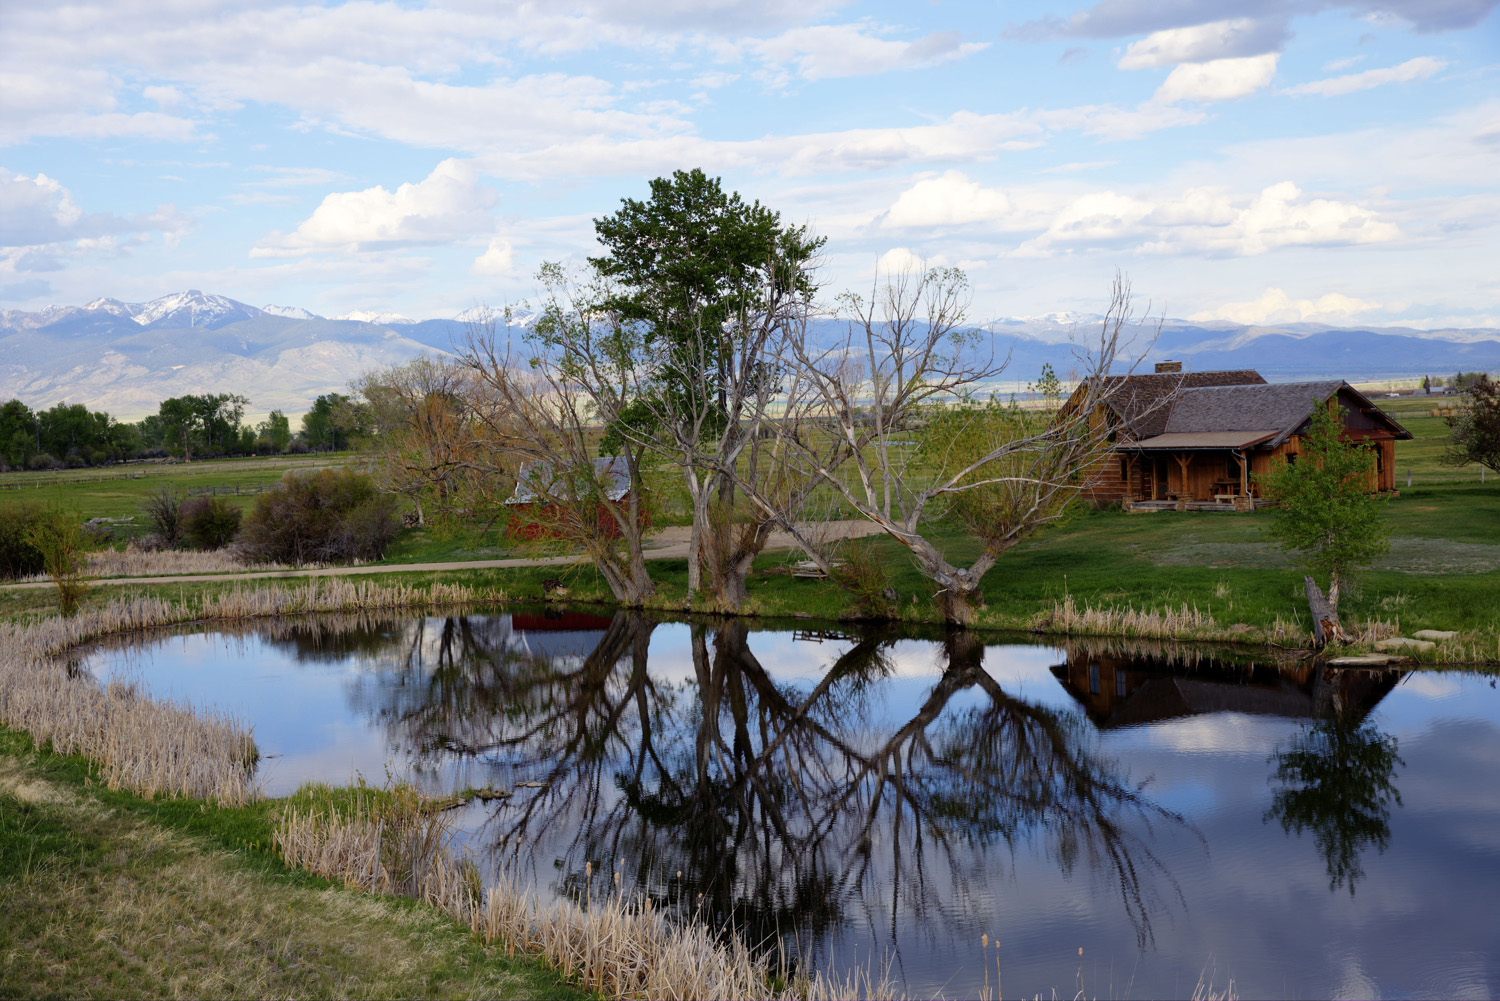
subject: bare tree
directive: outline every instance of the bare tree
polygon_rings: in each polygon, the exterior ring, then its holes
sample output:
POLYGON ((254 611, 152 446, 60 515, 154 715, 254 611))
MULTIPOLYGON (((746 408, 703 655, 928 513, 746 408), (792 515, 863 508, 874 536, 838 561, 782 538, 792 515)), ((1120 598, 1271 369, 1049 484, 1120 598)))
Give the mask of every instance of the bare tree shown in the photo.
POLYGON ((909 549, 922 573, 940 587, 935 596, 946 621, 968 623, 980 602, 980 583, 1002 553, 1060 516, 1082 487, 1082 473, 1107 453, 1109 428, 1096 414, 1119 380, 1106 379, 1128 335, 1133 316, 1129 281, 1117 274, 1097 341, 1076 349, 1084 392, 1055 415, 975 399, 985 384, 999 377, 1010 361, 978 354, 979 333, 967 325, 968 285, 961 270, 941 268, 879 276, 870 298, 849 294, 841 300, 851 317, 846 335, 829 345, 819 344, 801 327, 801 336, 789 338, 791 396, 812 399, 826 431, 794 437, 807 473, 829 485, 852 508, 909 549), (926 523, 944 515, 959 521, 981 545, 981 555, 966 567, 956 563, 931 539, 926 523))
POLYGON ((427 505, 439 520, 453 518, 459 510, 473 506, 473 494, 490 481, 497 452, 476 431, 472 409, 476 387, 473 372, 457 360, 421 357, 401 365, 363 375, 352 383, 352 389, 363 397, 370 425, 367 441, 374 472, 384 488, 409 500, 419 526, 427 523, 427 505))
POLYGON ((535 499, 526 512, 544 534, 578 546, 600 571, 617 600, 633 607, 641 604, 655 591, 642 553, 649 526, 642 472, 647 446, 625 431, 639 415, 633 406, 643 379, 638 332, 605 307, 601 285, 575 285, 554 265, 546 265, 540 276, 549 289, 549 299, 533 328, 513 337, 508 321, 502 330, 494 321, 471 327, 460 357, 476 380, 474 419, 492 440, 504 439, 511 454, 530 464, 522 478, 535 499), (625 469, 630 488, 622 494, 614 489, 614 477, 596 461, 601 450, 614 454, 625 469))

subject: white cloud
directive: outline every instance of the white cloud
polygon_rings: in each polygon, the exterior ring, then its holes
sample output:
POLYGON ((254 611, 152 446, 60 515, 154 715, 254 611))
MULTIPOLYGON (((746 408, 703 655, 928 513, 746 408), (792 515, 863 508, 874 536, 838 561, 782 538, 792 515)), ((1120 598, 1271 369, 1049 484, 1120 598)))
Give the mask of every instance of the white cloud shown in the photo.
POLYGON ((272 233, 252 250, 252 256, 262 257, 325 251, 357 252, 366 250, 453 242, 491 234, 497 222, 489 212, 498 199, 494 190, 478 183, 478 171, 471 161, 451 159, 440 162, 422 182, 401 184, 394 192, 378 186, 360 191, 329 194, 309 218, 290 234, 272 233))
POLYGON ((1286 31, 1284 25, 1248 18, 1237 18, 1217 21, 1186 27, 1158 31, 1130 45, 1119 61, 1119 68, 1128 70, 1174 66, 1181 63, 1197 63, 1263 54, 1280 48, 1285 39, 1286 31))
POLYGON ((1309 94, 1327 97, 1346 95, 1390 83, 1409 82, 1426 79, 1438 73, 1448 65, 1444 60, 1431 57, 1417 57, 1396 66, 1365 71, 1301 84, 1286 89, 1285 93, 1294 95, 1309 94))
POLYGON ((900 69, 922 67, 969 56, 988 47, 987 43, 965 42, 958 31, 937 32, 911 42, 884 39, 872 36, 863 25, 842 24, 803 27, 792 29, 775 38, 745 42, 745 47, 770 64, 778 78, 784 78, 788 67, 794 67, 796 74, 807 80, 869 75, 900 69))
POLYGON ((67 188, 58 181, 40 172, 33 177, 13 173, 0 166, 0 248, 48 248, 59 252, 66 243, 76 249, 114 251, 118 245, 116 236, 135 233, 137 243, 146 232, 161 232, 173 239, 187 228, 188 222, 173 206, 161 206, 152 214, 122 217, 107 213, 84 213, 67 188))
POLYGON ((514 274, 514 253, 511 243, 496 236, 490 242, 485 252, 475 259, 471 268, 472 273, 479 275, 496 276, 510 276, 514 274))
POLYGON ((1382 303, 1355 298, 1338 293, 1327 293, 1315 299, 1293 299, 1281 288, 1271 287, 1255 300, 1226 303, 1216 309, 1195 313, 1188 318, 1198 322, 1220 320, 1243 324, 1258 325, 1305 322, 1339 322, 1346 321, 1358 314, 1383 308, 1382 303))
POLYGON ((1045 255, 1067 249, 1131 247, 1141 252, 1166 254, 1201 253, 1229 256, 1254 256, 1287 246, 1322 246, 1382 243, 1399 238, 1399 227, 1359 205, 1327 199, 1305 199, 1292 181, 1269 186, 1247 200, 1214 188, 1190 189, 1170 198, 1150 198, 1109 191, 1093 192, 1076 199, 1056 214, 1044 233, 1018 248, 1021 255, 1045 255))
POLYGON ((928 259, 915 253, 906 247, 895 247, 887 251, 878 258, 876 271, 881 275, 892 275, 921 272, 933 263, 928 259))
POLYGON ((1337 72, 1351 67, 1366 59, 1365 55, 1361 54, 1352 56, 1337 58, 1329 61, 1324 64, 1322 68, 1324 72, 1337 72))
POLYGON ((946 226, 1001 220, 1013 210, 1011 199, 1001 190, 983 187, 955 169, 938 176, 921 179, 901 194, 885 215, 881 225, 887 228, 946 226))
POLYGON ((1185 100, 1204 102, 1230 100, 1246 96, 1269 84, 1275 72, 1279 56, 1276 52, 1256 56, 1213 60, 1205 63, 1187 63, 1177 66, 1158 89, 1152 100, 1163 105, 1185 100))

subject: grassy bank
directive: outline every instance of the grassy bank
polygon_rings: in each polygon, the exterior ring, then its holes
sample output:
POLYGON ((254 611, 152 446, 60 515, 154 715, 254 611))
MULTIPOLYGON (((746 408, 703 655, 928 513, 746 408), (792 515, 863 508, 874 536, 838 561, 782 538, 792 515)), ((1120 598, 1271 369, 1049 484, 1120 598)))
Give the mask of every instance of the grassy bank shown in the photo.
POLYGON ((149 799, 103 787, 87 760, 36 750, 26 734, 0 728, 0 995, 7 997, 298 997, 321 998, 458 997, 568 998, 589 996, 540 962, 481 945, 467 927, 415 902, 361 894, 283 865, 270 849, 273 827, 285 801, 258 801, 237 807, 213 807, 192 798, 149 799))

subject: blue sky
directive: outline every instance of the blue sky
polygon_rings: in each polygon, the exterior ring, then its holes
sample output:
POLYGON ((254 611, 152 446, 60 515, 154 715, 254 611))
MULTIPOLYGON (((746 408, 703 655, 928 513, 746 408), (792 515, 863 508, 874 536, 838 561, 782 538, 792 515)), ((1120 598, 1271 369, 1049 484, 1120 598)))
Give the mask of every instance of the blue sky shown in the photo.
POLYGON ((1014 4, 971 2, 846 3, 833 0, 615 0, 304 4, 138 0, 68 3, 6 0, 0 17, 0 308, 30 309, 110 295, 135 302, 190 287, 332 315, 360 307, 426 317, 535 297, 539 262, 582 259, 595 251, 591 219, 646 193, 649 178, 697 166, 829 238, 822 278, 832 292, 868 284, 876 268, 917 260, 962 266, 971 277, 975 319, 1101 309, 1115 267, 1130 273, 1140 300, 1175 318, 1500 327, 1500 19, 1495 0, 1117 0, 1014 4))

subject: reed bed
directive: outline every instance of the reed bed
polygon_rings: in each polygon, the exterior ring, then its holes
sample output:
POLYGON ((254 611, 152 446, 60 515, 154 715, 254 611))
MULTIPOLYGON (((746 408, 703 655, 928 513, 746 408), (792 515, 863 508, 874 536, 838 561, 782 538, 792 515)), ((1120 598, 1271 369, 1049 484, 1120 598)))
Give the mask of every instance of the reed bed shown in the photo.
POLYGON ((1080 608, 1070 594, 1060 602, 1054 602, 1052 609, 1039 615, 1033 624, 1035 628, 1067 634, 1134 637, 1166 640, 1188 635, 1204 638, 1219 638, 1216 634, 1222 632, 1210 614, 1186 603, 1177 609, 1137 609, 1132 606, 1096 608, 1086 604, 1080 608))
POLYGON ((439 607, 474 603, 476 596, 471 588, 437 583, 426 589, 328 578, 313 580, 300 587, 235 587, 222 593, 177 603, 150 596, 126 597, 68 618, 52 617, 27 623, 0 623, 0 723, 26 730, 38 744, 49 742, 57 752, 87 756, 99 764, 103 781, 112 789, 125 788, 145 796, 187 795, 225 804, 241 804, 259 795, 253 777, 257 754, 251 733, 241 722, 224 713, 190 704, 156 700, 128 685, 99 686, 93 679, 68 670, 60 658, 77 647, 104 638, 206 620, 234 623, 326 612, 356 614, 403 608, 439 607))
MULTIPOLYGON (((89 572, 96 577, 121 577, 240 572, 246 570, 247 562, 240 553, 231 548, 216 550, 148 550, 129 545, 123 551, 108 549, 89 554, 89 572)), ((257 566, 256 570, 285 570, 293 568, 283 564, 263 564, 257 566)))
POLYGON ((485 945, 498 944, 511 954, 519 952, 540 956, 561 973, 610 998, 678 998, 812 999, 895 998, 899 996, 889 977, 857 968, 841 976, 819 973, 779 982, 767 959, 755 956, 736 936, 719 937, 699 921, 674 921, 646 896, 628 897, 616 892, 583 901, 549 900, 504 874, 483 888, 475 865, 452 850, 453 840, 441 807, 403 785, 381 797, 356 796, 353 808, 289 811, 278 825, 273 842, 286 863, 365 892, 400 894, 424 901, 466 924, 485 945))

